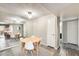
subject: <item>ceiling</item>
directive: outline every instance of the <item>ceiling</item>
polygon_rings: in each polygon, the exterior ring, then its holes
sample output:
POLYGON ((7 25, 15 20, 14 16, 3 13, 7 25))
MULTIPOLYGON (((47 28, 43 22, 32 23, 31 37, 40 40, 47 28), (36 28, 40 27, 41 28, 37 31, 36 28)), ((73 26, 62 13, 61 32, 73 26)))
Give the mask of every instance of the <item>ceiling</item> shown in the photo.
POLYGON ((42 5, 54 14, 58 16, 62 16, 63 19, 74 17, 75 17, 79 16, 79 3, 51 3, 49 4, 42 4, 42 5))
POLYGON ((57 16, 62 16, 63 19, 65 19, 69 17, 72 17, 79 16, 79 4, 75 3, 76 4, 71 3, 73 4, 69 3, 8 3, 10 4, 6 3, 1 3, 0 6, 0 22, 15 23, 16 21, 14 20, 18 20, 18 24, 20 21, 24 23, 25 21, 26 20, 38 18, 42 16, 44 16, 50 14, 55 14, 57 16), (30 18, 29 19, 27 14, 30 10, 32 13, 32 17, 30 18))
MULTIPOLYGON (((30 19, 34 19, 42 16, 50 14, 49 13, 49 11, 48 11, 39 4, 27 4, 21 3, 23 4, 18 3, 20 4, 16 4, 12 3, 14 4, 0 4, 0 19, 1 21, 5 21, 9 22, 7 21, 12 22, 14 21, 10 20, 16 18, 17 20, 21 19, 27 20, 28 19, 29 19, 27 14, 30 10, 32 13, 32 18, 30 19), (18 18, 19 19, 17 19, 17 18, 18 18)), ((24 22, 25 22, 25 21, 24 20, 24 22)))

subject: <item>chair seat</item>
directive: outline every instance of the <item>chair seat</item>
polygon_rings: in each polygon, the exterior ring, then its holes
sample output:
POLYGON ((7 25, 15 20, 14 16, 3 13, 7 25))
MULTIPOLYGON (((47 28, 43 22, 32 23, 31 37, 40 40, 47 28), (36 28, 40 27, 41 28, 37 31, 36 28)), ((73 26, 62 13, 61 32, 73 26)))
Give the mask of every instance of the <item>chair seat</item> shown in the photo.
POLYGON ((25 49, 29 50, 33 50, 34 48, 34 46, 32 42, 31 41, 25 44, 25 49))

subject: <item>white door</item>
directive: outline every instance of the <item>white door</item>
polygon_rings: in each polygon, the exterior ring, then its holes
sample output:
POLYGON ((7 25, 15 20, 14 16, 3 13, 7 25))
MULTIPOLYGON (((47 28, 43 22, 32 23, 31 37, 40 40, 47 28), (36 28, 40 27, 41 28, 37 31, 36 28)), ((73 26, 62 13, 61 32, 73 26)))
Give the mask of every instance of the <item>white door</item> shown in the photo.
POLYGON ((55 47, 55 43, 56 33, 56 24, 55 26, 56 22, 55 20, 57 19, 53 18, 53 19, 49 19, 48 21, 48 25, 47 34, 47 45, 53 47, 55 47))
POLYGON ((75 21, 73 21, 67 22, 67 39, 68 43, 77 44, 78 34, 78 23, 76 19, 75 21))

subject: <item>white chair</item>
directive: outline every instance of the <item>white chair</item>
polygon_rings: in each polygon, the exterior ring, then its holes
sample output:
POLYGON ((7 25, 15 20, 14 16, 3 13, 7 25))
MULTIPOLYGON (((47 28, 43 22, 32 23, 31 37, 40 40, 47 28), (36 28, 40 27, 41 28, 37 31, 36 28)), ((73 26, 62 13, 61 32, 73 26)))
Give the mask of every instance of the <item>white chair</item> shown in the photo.
POLYGON ((31 52, 32 56, 33 54, 34 46, 32 42, 30 40, 29 42, 25 44, 25 48, 26 50, 31 52))

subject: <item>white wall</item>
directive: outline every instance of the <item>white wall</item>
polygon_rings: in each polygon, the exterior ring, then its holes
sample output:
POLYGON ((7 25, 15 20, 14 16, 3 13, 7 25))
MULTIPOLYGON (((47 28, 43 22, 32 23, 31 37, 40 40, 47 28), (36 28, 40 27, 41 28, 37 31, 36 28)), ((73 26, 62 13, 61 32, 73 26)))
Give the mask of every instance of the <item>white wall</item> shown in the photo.
POLYGON ((79 41, 78 36, 78 22, 79 20, 77 19, 70 20, 72 19, 65 21, 63 21, 63 42, 66 43, 78 44, 78 39, 79 41))
MULTIPOLYGON (((44 16, 34 20, 33 23, 33 34, 41 37, 42 38, 41 43, 46 45, 47 43, 47 37, 48 25, 48 20, 51 20, 49 19, 53 20, 55 16, 53 15, 46 15, 48 16, 44 16)), ((52 23, 53 23, 53 22, 52 21, 52 23)))
POLYGON ((79 44, 77 43, 78 41, 77 42, 78 39, 78 20, 73 21, 67 22, 67 42, 75 44, 79 44))
POLYGON ((46 45, 47 43, 47 30, 48 20, 51 19, 53 20, 54 15, 46 15, 48 16, 43 16, 39 18, 32 20, 26 20, 26 23, 24 25, 24 36, 28 36, 33 35, 40 36, 41 38, 41 43, 46 45))
POLYGON ((60 23, 60 33, 62 33, 62 20, 60 23))
POLYGON ((28 20, 27 19, 25 24, 24 22, 24 36, 26 37, 27 36, 31 36, 32 34, 32 21, 28 20))
POLYGON ((47 23, 48 17, 51 17, 49 16, 44 16, 42 17, 41 17, 33 21, 33 34, 41 37, 42 39, 41 43, 42 42, 44 44, 48 43, 47 42, 47 23))

